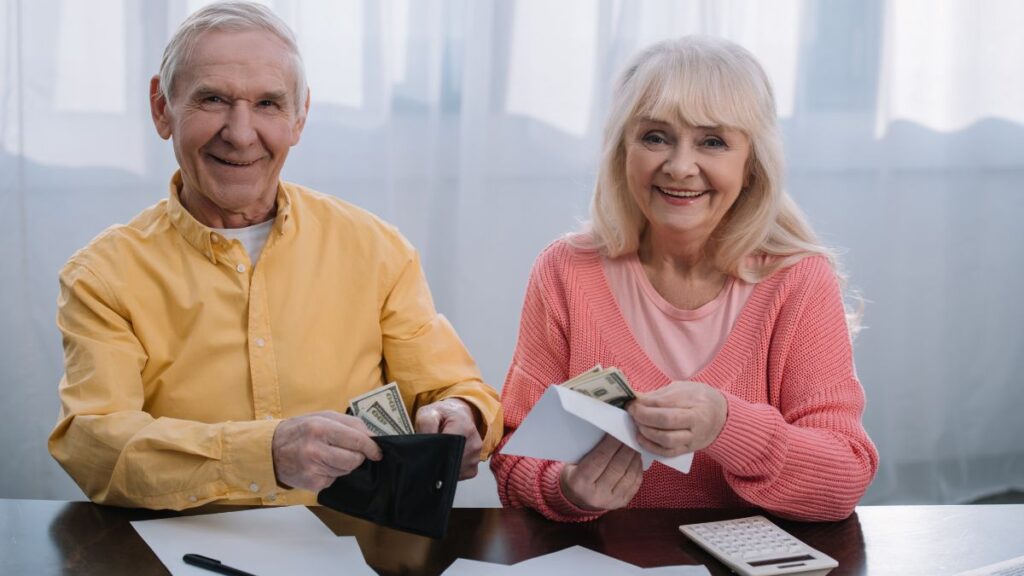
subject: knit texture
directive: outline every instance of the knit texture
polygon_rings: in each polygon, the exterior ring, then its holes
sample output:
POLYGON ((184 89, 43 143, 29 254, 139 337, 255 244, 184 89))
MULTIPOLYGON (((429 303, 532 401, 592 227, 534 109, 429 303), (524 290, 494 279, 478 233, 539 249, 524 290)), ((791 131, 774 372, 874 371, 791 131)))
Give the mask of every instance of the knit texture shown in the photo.
MULTIPOLYGON (((878 454, 861 423, 865 395, 856 377, 838 281, 828 262, 822 257, 808 257, 758 283, 719 353, 692 378, 721 390, 728 401, 728 418, 718 438, 707 448, 695 453, 690 473, 685 475, 656 462, 647 471, 629 508, 686 508, 759 507, 780 516, 805 520, 837 520, 849 516, 875 475, 878 454)), ((527 289, 516 350, 502 392, 505 429, 504 445, 549 385, 561 382, 598 364, 619 367, 639 394, 667 386, 672 380, 655 366, 633 336, 606 281, 598 252, 577 249, 560 240, 547 248, 534 265, 527 289)), ((499 454, 491 458, 501 501, 505 506, 533 508, 554 521, 583 521, 601 515, 576 508, 562 493, 559 481, 563 463, 499 454)))

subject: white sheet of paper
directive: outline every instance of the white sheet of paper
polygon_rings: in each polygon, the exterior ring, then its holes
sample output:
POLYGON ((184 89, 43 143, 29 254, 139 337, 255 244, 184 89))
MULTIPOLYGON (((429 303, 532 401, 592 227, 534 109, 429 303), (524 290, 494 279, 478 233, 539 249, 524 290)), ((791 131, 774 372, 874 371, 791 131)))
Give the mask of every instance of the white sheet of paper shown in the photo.
POLYGON ((519 575, 542 576, 562 576, 566 574, 595 574, 617 576, 659 574, 683 576, 710 576, 710 572, 703 566, 685 565, 660 567, 644 569, 580 546, 574 546, 553 553, 523 561, 510 566, 465 559, 458 559, 444 572, 444 576, 474 576, 482 574, 502 576, 519 575))
POLYGON ((493 575, 498 576, 516 573, 514 567, 505 565, 461 558, 457 558, 443 573, 443 576, 470 576, 493 575))
POLYGON ((542 576, 561 576, 567 574, 599 574, 603 576, 622 576, 638 574, 641 569, 633 565, 580 546, 574 546, 553 553, 523 561, 513 565, 518 574, 528 574, 542 576))
POLYGON ((209 576, 212 572, 183 563, 182 556, 188 552, 215 558, 227 565, 262 576, 337 573, 343 566, 345 575, 376 575, 375 571, 367 566, 355 537, 338 537, 304 506, 271 507, 222 513, 130 522, 135 529, 173 575, 209 576))
POLYGON ((576 463, 597 444, 606 432, 624 444, 640 452, 645 471, 653 461, 658 461, 683 473, 688 473, 692 462, 692 453, 669 458, 659 456, 642 449, 637 439, 636 427, 626 411, 562 386, 552 385, 545 392, 514 433, 501 452, 507 454, 576 463))
POLYGON ((642 569, 638 574, 645 576, 657 576, 661 575, 670 576, 710 576, 710 572, 704 565, 678 565, 676 566, 666 566, 642 569))

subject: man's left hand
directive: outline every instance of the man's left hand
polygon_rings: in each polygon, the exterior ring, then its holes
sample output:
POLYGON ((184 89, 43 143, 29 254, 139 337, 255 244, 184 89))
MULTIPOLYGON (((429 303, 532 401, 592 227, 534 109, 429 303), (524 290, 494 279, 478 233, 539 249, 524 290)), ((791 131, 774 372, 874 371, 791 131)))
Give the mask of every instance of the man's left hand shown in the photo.
POLYGON ((463 435, 466 439, 460 473, 460 480, 476 477, 483 443, 476 425, 475 409, 467 402, 457 398, 449 398, 421 407, 417 412, 415 418, 415 428, 417 433, 443 433, 463 435))

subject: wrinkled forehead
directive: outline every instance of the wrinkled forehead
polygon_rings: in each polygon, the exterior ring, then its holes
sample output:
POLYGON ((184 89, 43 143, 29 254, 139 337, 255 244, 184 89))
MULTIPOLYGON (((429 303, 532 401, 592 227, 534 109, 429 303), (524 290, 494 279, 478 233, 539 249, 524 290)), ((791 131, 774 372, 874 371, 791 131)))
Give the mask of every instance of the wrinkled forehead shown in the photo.
POLYGON ((203 32, 197 37, 185 55, 183 62, 186 69, 190 67, 215 64, 239 64, 277 67, 290 74, 294 74, 291 51, 286 43, 271 32, 260 29, 214 29, 203 32))
POLYGON ((290 88, 295 83, 297 71, 294 59, 287 45, 272 33, 258 29, 232 30, 228 29, 216 29, 201 33, 184 54, 179 73, 180 79, 188 84, 205 83, 205 78, 211 76, 228 75, 253 81, 260 80, 264 82, 274 81, 290 88))

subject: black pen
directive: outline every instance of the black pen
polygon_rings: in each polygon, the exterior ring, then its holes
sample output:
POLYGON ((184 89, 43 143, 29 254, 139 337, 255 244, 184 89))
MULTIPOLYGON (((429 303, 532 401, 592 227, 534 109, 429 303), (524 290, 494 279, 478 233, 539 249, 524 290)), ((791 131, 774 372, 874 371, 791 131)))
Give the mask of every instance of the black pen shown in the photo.
POLYGON ((183 561, 188 564, 206 569, 211 571, 230 576, 255 576, 254 574, 226 565, 216 559, 197 554, 188 553, 183 556, 183 561))

